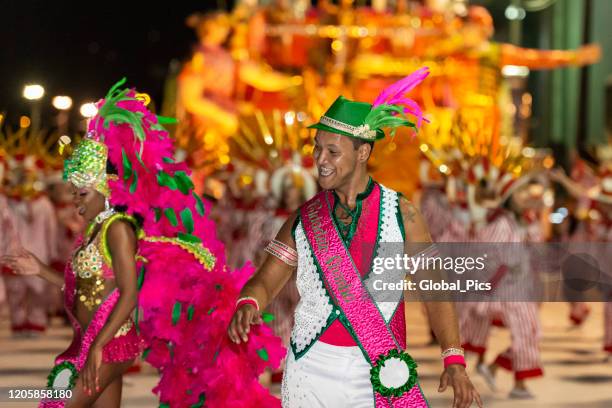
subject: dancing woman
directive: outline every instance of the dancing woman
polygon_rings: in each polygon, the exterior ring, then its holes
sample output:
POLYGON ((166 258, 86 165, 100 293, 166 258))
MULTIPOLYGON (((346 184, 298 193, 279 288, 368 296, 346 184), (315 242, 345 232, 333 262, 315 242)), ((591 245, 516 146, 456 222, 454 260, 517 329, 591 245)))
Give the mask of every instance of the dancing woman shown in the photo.
MULTIPOLYGON (((145 106, 146 97, 129 89, 120 89, 123 81, 114 86, 98 105, 98 114, 90 121, 87 134, 65 162, 64 178, 72 184, 75 206, 88 223, 85 233, 77 242, 72 258, 65 271, 64 293, 66 310, 74 329, 74 338, 69 348, 57 358, 48 382, 50 389, 73 389, 72 398, 66 401, 48 400, 41 402, 41 407, 120 407, 122 375, 139 355, 159 370, 160 380, 154 391, 163 407, 210 406, 257 407, 279 406, 278 401, 259 385, 257 377, 267 367, 273 368, 279 364, 284 350, 266 325, 256 328, 256 341, 248 347, 236 347, 226 338, 225 331, 234 310, 233 303, 251 271, 247 269, 230 272, 225 265, 223 245, 214 236, 214 224, 205 215, 206 207, 194 191, 186 164, 173 161, 174 149, 172 140, 162 126, 169 119, 155 116, 145 106)), ((29 252, 23 250, 0 260, 18 273, 39 275, 52 281, 52 271, 29 252)))

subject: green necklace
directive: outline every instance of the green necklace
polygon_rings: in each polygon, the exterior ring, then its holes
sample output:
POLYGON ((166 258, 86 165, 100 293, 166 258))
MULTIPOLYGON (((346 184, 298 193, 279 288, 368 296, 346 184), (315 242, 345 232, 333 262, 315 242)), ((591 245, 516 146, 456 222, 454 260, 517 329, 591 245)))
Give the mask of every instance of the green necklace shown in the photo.
POLYGON ((344 222, 338 221, 337 223, 342 234, 344 238, 348 237, 349 234, 354 220, 355 220, 357 209, 351 210, 347 205, 342 203, 338 200, 338 205, 345 211, 348 216, 350 216, 351 220, 352 221, 347 224, 343 223, 344 222))

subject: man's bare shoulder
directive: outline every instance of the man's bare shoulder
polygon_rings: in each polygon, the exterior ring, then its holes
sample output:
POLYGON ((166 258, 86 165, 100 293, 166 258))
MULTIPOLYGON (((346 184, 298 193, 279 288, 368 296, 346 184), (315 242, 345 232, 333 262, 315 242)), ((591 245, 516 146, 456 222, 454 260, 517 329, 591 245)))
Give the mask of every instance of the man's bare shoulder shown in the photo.
POLYGON ((399 205, 405 232, 405 238, 407 242, 430 242, 431 239, 427 225, 418 208, 409 200, 400 194, 399 205))

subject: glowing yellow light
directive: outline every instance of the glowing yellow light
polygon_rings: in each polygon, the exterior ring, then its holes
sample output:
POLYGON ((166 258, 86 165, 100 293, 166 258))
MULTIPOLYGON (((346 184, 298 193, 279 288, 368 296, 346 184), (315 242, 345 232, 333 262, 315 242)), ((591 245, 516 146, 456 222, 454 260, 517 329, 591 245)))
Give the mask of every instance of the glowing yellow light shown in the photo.
POLYGON ((43 87, 41 85, 35 84, 30 84, 32 85, 27 85, 24 87, 23 94, 24 97, 29 100, 37 100, 41 99, 44 95, 45 91, 43 87))
POLYGON ((343 48, 344 45, 343 45, 342 41, 338 40, 334 40, 332 43, 331 47, 334 52, 340 52, 343 48))
POLYGON ((523 78, 528 76, 529 74, 529 68, 525 66, 507 65, 506 65, 502 67, 502 75, 506 77, 518 77, 523 78))
POLYGON ((253 178, 249 175, 242 175, 240 178, 241 183, 244 185, 248 185, 252 184, 253 180, 253 178))
POLYGON ((71 108, 73 103, 71 98, 68 96, 57 96, 53 98, 52 103, 55 108, 59 110, 67 110, 71 108))
POLYGON ((420 146, 420 150, 423 152, 427 152, 429 149, 428 145, 426 144, 421 144, 420 146))
POLYGON ((29 117, 27 116, 21 116, 20 119, 20 127, 22 128, 26 128, 30 126, 31 125, 31 121, 29 117))
POLYGON ((224 165, 229 164, 230 160, 230 157, 227 155, 221 155, 219 159, 220 163, 224 165))
POLYGON ((286 125, 289 126, 293 125, 295 123, 295 119, 296 117, 295 112, 291 111, 285 113, 284 118, 286 125))
POLYGON ((214 143, 216 138, 214 132, 206 132, 205 136, 204 137, 204 143, 207 144, 212 144, 214 143))
POLYGON ((266 134, 265 136, 264 134, 264 142, 268 145, 272 145, 274 141, 274 140, 270 134, 266 134))
POLYGON ((248 50, 244 49, 237 49, 233 51, 232 52, 232 56, 237 60, 241 61, 245 60, 249 57, 249 53, 248 50))
POLYGON ((442 173, 446 174, 449 170, 447 166, 443 164, 439 166, 439 171, 442 173))
POLYGON ((291 77, 290 82, 293 86, 298 86, 302 85, 303 81, 303 80, 302 76, 298 75, 296 75, 291 77))
POLYGON ((525 157, 529 158, 533 158, 535 155, 535 149, 531 147, 525 147, 524 149, 523 147, 522 153, 525 157))
POLYGON ((81 115, 86 118, 90 118, 96 115, 98 110, 94 103, 89 102, 82 105, 81 104, 80 111, 81 115))

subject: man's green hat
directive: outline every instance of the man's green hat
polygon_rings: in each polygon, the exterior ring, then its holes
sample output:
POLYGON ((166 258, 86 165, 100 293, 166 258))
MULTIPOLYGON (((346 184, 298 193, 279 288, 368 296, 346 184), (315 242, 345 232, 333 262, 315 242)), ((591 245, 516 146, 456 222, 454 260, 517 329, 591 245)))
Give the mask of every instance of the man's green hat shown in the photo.
POLYGON ((423 119, 423 113, 418 104, 404 95, 425 79, 429 73, 428 68, 424 67, 383 90, 375 100, 373 104, 348 100, 344 96, 339 96, 320 119, 318 123, 308 126, 312 128, 322 130, 351 137, 369 142, 379 140, 385 137, 384 128, 390 128, 390 135, 394 136, 397 128, 404 126, 417 130, 423 119), (416 124, 408 119, 406 114, 411 114, 417 118, 416 124))
POLYGON ((381 129, 365 129, 366 118, 372 109, 372 105, 364 102, 358 102, 349 100, 342 96, 339 96, 320 119, 318 123, 309 126, 309 128, 317 129, 369 141, 378 140, 384 138, 385 134, 381 129))

